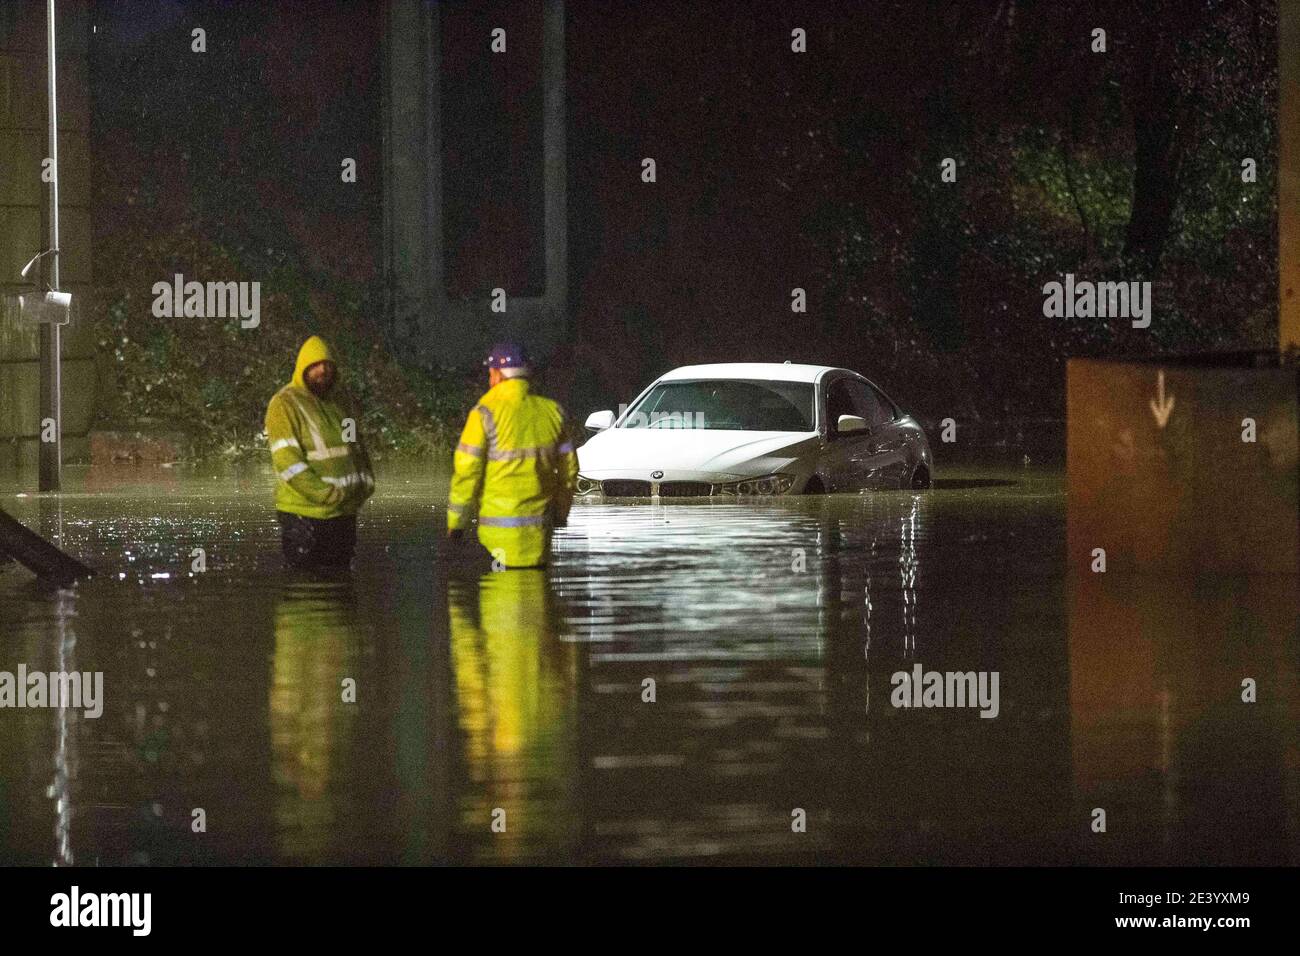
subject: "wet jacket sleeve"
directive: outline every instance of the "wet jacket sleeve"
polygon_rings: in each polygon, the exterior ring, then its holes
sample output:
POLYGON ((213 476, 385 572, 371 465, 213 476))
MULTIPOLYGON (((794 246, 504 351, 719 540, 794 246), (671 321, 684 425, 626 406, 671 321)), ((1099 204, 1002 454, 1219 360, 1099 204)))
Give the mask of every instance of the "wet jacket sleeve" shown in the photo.
POLYGON ((272 465, 279 479, 285 482, 296 492, 313 504, 331 506, 342 502, 344 493, 341 489, 321 480, 308 463, 294 417, 284 400, 278 394, 271 401, 268 407, 265 423, 272 459, 272 465))
POLYGON ((453 456, 453 470, 448 508, 448 531, 467 527, 474 502, 478 499, 482 486, 485 470, 487 449, 486 437, 481 416, 476 405, 469 414, 458 445, 453 456))
POLYGON ((359 434, 355 443, 356 459, 358 471, 361 477, 361 483, 357 490, 353 493, 358 504, 367 500, 374 494, 375 484, 372 464, 366 447, 359 434))
POLYGON ((360 479, 359 484, 349 485, 344 489, 349 503, 359 507, 373 495, 375 487, 374 475, 370 457, 360 431, 360 415, 355 412, 356 404, 349 396, 342 408, 346 408, 348 417, 342 420, 346 422, 350 417, 354 430, 354 439, 348 443, 352 451, 351 460, 360 479))
POLYGON ((576 451, 576 430, 571 419, 561 410, 563 417, 563 426, 558 466, 558 476, 560 488, 556 504, 557 525, 562 526, 566 523, 576 489, 579 470, 579 463, 576 451))

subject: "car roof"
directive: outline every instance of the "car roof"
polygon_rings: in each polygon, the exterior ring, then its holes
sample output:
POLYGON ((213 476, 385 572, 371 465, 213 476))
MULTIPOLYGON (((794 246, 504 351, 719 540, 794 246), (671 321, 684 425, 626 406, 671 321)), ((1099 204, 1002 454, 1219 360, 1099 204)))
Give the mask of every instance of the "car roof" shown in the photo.
POLYGON ((823 373, 844 370, 833 367, 787 363, 719 363, 679 367, 661 376, 660 381, 699 379, 749 379, 814 383, 823 373))

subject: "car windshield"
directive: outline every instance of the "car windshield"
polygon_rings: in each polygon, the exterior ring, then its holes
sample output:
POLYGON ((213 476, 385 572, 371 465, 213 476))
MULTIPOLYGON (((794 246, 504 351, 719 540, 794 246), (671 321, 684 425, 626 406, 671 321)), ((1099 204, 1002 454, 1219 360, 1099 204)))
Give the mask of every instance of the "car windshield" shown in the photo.
POLYGON ((804 382, 730 380, 662 381, 626 414, 619 427, 628 428, 666 428, 806 432, 814 431, 814 385, 804 382))

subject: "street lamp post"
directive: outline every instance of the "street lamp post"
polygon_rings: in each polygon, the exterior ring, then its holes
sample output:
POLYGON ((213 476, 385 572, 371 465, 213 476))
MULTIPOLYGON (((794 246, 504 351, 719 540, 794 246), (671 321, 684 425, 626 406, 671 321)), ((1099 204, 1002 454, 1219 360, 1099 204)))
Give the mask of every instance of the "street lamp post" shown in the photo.
MULTIPOLYGON (((59 491, 61 486, 61 325, 57 322, 43 322, 40 329, 40 377, 41 381, 39 461, 38 487, 40 491, 59 491)), ((49 195, 49 263, 42 263, 42 273, 48 268, 48 288, 54 292, 59 290, 59 234, 56 63, 55 1, 47 0, 48 126, 50 170, 49 195)))

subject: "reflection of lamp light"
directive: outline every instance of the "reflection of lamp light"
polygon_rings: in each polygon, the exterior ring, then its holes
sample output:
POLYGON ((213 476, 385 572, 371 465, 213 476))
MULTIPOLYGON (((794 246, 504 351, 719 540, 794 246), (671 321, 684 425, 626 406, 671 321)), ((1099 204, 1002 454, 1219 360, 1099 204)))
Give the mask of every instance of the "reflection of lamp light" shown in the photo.
POLYGON ((904 651, 916 652, 916 606, 918 596, 916 586, 918 563, 916 553, 916 526, 919 509, 919 498, 913 497, 910 514, 900 520, 900 578, 903 609, 904 651))
MULTIPOLYGON (((55 801, 56 866, 70 866, 75 864, 71 843, 72 800, 71 783, 75 770, 72 766, 74 736, 71 725, 73 718, 68 700, 61 697, 56 716, 58 739, 54 780, 46 793, 55 801)), ((57 650, 59 673, 70 673, 76 665, 70 660, 76 637, 69 637, 66 627, 68 613, 66 593, 60 591, 56 600, 55 617, 58 637, 57 650)))

